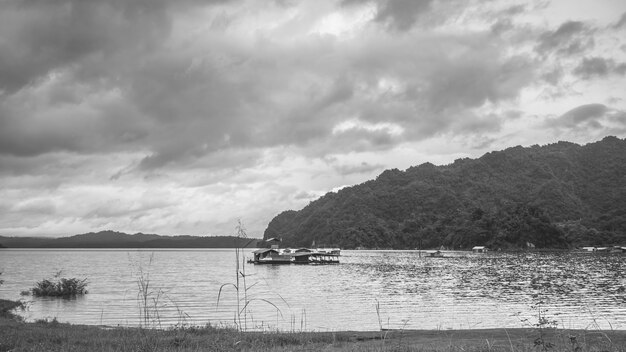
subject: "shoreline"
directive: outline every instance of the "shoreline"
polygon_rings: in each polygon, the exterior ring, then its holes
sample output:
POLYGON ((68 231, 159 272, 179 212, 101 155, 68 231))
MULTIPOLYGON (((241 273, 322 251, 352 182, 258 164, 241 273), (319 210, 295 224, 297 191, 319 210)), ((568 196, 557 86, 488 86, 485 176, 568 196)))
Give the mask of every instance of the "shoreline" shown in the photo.
POLYGON ((594 330, 542 328, 435 330, 340 331, 332 332, 284 332, 280 331, 260 332, 241 332, 228 327, 190 326, 163 330, 60 323, 55 320, 26 323, 10 311, 21 306, 20 302, 0 300, 0 351, 23 351, 40 350, 61 351, 74 350, 107 351, 147 350, 152 351, 364 351, 529 351, 565 351, 572 352, 595 351, 626 351, 626 330, 594 330))

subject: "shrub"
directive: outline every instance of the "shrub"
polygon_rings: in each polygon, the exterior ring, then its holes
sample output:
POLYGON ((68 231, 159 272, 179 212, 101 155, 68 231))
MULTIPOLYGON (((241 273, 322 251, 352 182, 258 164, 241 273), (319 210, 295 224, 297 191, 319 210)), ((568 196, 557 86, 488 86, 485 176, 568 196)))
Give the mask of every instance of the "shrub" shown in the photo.
POLYGON ((31 289, 33 295, 39 297, 43 296, 64 297, 68 297, 85 294, 87 293, 86 287, 88 283, 86 279, 68 278, 70 279, 62 278, 55 282, 45 279, 39 282, 37 282, 35 287, 31 289))

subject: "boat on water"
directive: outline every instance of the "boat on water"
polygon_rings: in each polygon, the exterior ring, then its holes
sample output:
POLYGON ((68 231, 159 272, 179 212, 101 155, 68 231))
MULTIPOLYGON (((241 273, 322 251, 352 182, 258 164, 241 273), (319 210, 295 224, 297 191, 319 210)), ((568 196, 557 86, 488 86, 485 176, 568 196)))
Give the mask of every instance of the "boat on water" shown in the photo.
POLYGON ((339 264, 340 249, 336 248, 320 248, 316 249, 302 248, 295 249, 287 248, 283 249, 273 248, 266 248, 262 249, 259 249, 253 252, 253 259, 249 260, 250 263, 257 264, 339 264))
POLYGON ((437 250, 438 251, 426 253, 427 258, 428 257, 435 258, 440 258, 444 257, 444 255, 441 251, 437 250))

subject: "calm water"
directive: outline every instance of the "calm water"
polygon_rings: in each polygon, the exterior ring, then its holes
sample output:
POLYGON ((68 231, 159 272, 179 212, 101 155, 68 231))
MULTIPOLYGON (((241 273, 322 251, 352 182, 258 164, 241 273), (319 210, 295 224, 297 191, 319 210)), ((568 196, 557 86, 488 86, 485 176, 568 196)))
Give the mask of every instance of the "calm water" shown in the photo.
MULTIPOLYGON (((446 258, 421 258, 416 251, 343 251, 340 265, 312 266, 280 266, 246 265, 247 305, 247 328, 276 328, 287 330, 374 330, 381 328, 444 329, 503 327, 523 327, 537 322, 539 312, 565 328, 601 328, 626 330, 626 255, 601 255, 588 253, 542 254, 474 254, 463 252, 446 252, 446 258)), ((232 324, 236 313, 236 293, 232 285, 224 286, 218 304, 218 296, 221 285, 235 283, 234 250, 8 250, 0 250, 0 271, 5 282, 0 288, 0 298, 27 300, 27 310, 21 313, 26 319, 56 318, 63 322, 112 325, 137 325, 145 323, 138 285, 141 275, 150 284, 147 297, 149 312, 148 325, 165 327, 177 324, 232 324), (31 288, 36 281, 51 277, 59 270, 63 277, 89 278, 88 295, 71 300, 22 297, 19 292, 31 288)))

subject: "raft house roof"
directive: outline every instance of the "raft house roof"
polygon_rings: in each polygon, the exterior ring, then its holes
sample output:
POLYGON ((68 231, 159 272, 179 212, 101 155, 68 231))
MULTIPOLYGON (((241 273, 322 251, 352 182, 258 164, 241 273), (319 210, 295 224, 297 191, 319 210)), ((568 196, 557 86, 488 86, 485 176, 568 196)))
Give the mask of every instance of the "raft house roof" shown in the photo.
POLYGON ((265 248, 263 249, 259 249, 255 251, 252 252, 255 254, 263 254, 269 252, 273 252, 277 253, 279 252, 275 249, 269 248, 265 248))
POLYGON ((313 257, 337 257, 340 255, 332 253, 316 252, 298 252, 296 253, 292 253, 289 255, 296 257, 308 256, 313 257))

